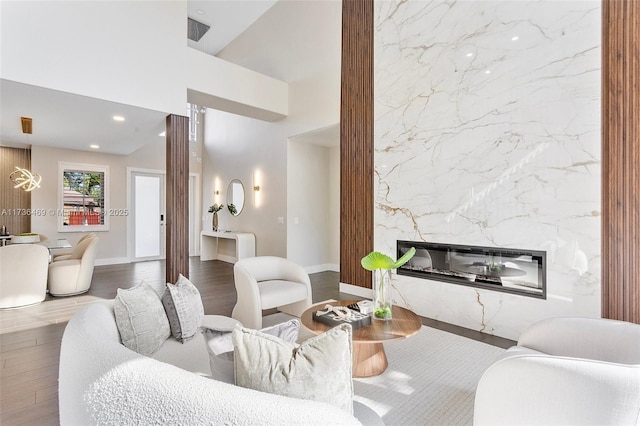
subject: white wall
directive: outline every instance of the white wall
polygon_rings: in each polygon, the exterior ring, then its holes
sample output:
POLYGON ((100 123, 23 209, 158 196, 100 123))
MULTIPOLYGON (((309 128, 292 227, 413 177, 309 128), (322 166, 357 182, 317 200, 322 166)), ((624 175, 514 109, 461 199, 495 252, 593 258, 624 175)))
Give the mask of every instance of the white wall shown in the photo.
POLYGON ((1 1, 2 26, 2 78, 20 82, 151 109, 184 115, 184 106, 187 99, 184 83, 186 40, 186 1, 180 1, 25 1, 1 1))
POLYGON ((290 83, 307 79, 325 69, 332 69, 340 64, 341 54, 341 0, 279 0, 251 26, 225 47, 217 56, 222 59, 239 65, 265 75, 290 83))
MULTIPOLYGON (((165 154, 164 145, 161 140, 157 145, 143 147, 129 156, 122 156, 83 151, 67 150, 36 146, 32 147, 32 169, 42 176, 41 188, 32 192, 32 209, 58 209, 58 165, 59 161, 109 166, 109 209, 127 209, 127 167, 135 167, 160 170, 165 170, 165 154)), ((127 248, 129 237, 127 231, 127 216, 109 216, 110 227, 109 231, 97 233, 100 240, 97 257, 97 264, 119 263, 128 261, 127 254, 127 248)), ((49 215, 32 217, 31 226, 31 231, 47 235, 51 239, 66 238, 73 246, 82 235, 82 232, 62 233, 57 232, 57 217, 49 215)))
POLYGON ((339 200, 339 182, 332 173, 336 173, 336 168, 332 164, 335 160, 334 149, 307 142, 298 142, 295 138, 291 138, 288 143, 287 162, 287 257, 297 263, 306 266, 308 271, 339 270, 339 246, 336 254, 335 241, 339 236, 339 209, 335 209, 336 193, 339 200), (336 213, 338 217, 338 229, 336 233, 336 213))
POLYGON ((327 214, 329 219, 328 236, 328 242, 326 246, 325 258, 327 263, 331 265, 338 265, 338 270, 340 263, 340 168, 340 147, 338 142, 338 146, 329 147, 329 201, 327 214))
POLYGON ((205 117, 205 139, 203 161, 203 229, 211 229, 211 214, 206 213, 209 206, 215 203, 225 204, 225 210, 219 212, 219 229, 249 232, 256 234, 256 255, 272 255, 286 257, 286 229, 285 222, 287 201, 286 160, 286 135, 283 123, 271 123, 216 110, 207 110, 205 117), (231 216, 226 208, 227 204, 227 188, 231 179, 239 179, 243 183, 245 191, 245 207, 238 216, 231 216), (256 195, 252 189, 256 176, 261 190, 256 195), (217 189, 221 193, 217 196, 213 193, 217 189), (278 217, 283 218, 283 223, 278 222, 278 217))
POLYGON ((1 35, 0 40, 1 62, 0 77, 4 79, 184 116, 188 88, 200 94, 199 99, 240 109, 250 114, 283 116, 287 114, 287 88, 285 83, 202 53, 187 47, 187 18, 186 1, 1 1, 0 6, 1 35))
POLYGON ((409 306, 421 315, 514 339, 532 322, 551 316, 600 316, 601 233, 600 228, 600 30, 601 8, 599 1, 574 1, 504 2, 484 1, 443 3, 414 1, 402 3, 378 0, 375 4, 375 168, 376 174, 375 249, 393 254, 398 239, 547 251, 547 300, 543 300, 403 276, 394 276, 397 302, 409 306))
MULTIPOLYGON (((220 227, 256 233, 257 255, 272 255, 287 256, 287 224, 293 220, 288 216, 287 185, 287 141, 290 137, 332 125, 339 121, 340 109, 340 50, 341 16, 340 1, 321 1, 299 2, 283 1, 276 4, 239 38, 228 46, 220 56, 226 60, 252 68, 289 82, 289 104, 288 117, 278 122, 270 123, 223 112, 207 110, 203 167, 203 224, 208 230, 211 220, 210 215, 205 213, 208 206, 215 202, 213 194, 216 178, 220 183, 221 196, 218 200, 226 203, 224 195, 230 179, 239 178, 244 182, 248 197, 252 197, 251 182, 253 173, 258 169, 262 177, 260 196, 262 203, 258 208, 248 199, 247 210, 234 219, 227 213, 220 216, 220 227), (258 46, 270 46, 268 55, 258 46), (283 224, 278 224, 278 218, 282 218, 283 224)), ((316 266, 315 261, 303 266, 316 266)))

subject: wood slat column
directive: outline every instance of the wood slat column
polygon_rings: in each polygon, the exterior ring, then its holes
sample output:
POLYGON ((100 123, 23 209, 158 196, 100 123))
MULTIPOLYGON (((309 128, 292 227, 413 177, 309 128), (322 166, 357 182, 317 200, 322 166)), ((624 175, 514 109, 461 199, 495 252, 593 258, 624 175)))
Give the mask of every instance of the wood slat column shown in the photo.
POLYGON ((166 119, 166 215, 166 281, 173 283, 177 281, 179 273, 189 278, 189 211, 188 207, 189 153, 189 117, 170 115, 166 119))
POLYGON ((340 279, 342 283, 371 288, 371 273, 363 269, 359 260, 373 250, 374 214, 373 175, 374 171, 373 110, 373 32, 374 4, 373 0, 343 0, 342 15, 341 111, 340 115, 341 171, 341 199, 340 279))
POLYGON ((640 0, 603 0, 602 41, 602 223, 602 317, 640 323, 640 0))
MULTIPOLYGON (((9 178, 10 174, 15 171, 16 166, 31 170, 30 153, 27 149, 4 147, 0 147, 0 214, 0 227, 4 225, 11 234, 16 234, 26 232, 32 232, 31 227, 31 216, 19 212, 31 209, 31 192, 27 192, 21 189, 15 189, 14 184, 9 178), (2 210, 8 210, 3 213, 2 210)), ((35 191, 42 191, 42 189, 35 189, 35 191)), ((37 171, 31 171, 37 174, 37 171)))

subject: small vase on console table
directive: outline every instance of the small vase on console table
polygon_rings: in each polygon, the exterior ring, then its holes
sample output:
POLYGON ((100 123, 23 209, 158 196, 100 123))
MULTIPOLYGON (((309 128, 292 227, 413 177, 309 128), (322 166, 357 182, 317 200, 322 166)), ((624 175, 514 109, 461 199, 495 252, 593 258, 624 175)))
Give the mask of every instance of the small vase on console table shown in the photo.
POLYGON ((212 230, 214 231, 218 231, 218 219, 217 212, 221 210, 223 206, 224 205, 216 203, 209 207, 208 211, 209 213, 213 213, 212 220, 212 230))
POLYGON ((212 229, 213 231, 217 231, 218 229, 218 217, 217 212, 213 212, 212 223, 212 229))

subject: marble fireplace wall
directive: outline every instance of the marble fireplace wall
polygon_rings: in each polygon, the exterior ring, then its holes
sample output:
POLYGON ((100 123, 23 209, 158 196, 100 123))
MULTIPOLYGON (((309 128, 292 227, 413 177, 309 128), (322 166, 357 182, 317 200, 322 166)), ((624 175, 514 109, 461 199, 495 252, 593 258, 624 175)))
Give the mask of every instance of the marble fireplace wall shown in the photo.
POLYGON ((375 249, 395 256, 396 239, 541 250, 547 251, 547 300, 541 300, 398 275, 393 275, 394 299, 422 315, 515 340, 526 326, 539 319, 555 316, 600 316, 600 273, 601 269, 600 194, 601 163, 600 140, 600 1, 483 1, 479 0, 375 1, 375 249))

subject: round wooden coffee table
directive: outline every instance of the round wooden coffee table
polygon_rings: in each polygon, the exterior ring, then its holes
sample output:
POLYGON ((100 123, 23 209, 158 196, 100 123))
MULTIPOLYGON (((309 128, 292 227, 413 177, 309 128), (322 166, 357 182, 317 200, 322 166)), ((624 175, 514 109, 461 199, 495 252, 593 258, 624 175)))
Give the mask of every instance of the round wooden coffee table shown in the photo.
MULTIPOLYGON (((420 318, 410 310, 394 305, 392 309, 392 320, 380 320, 372 319, 371 324, 354 329, 352 334, 353 348, 353 377, 369 377, 376 376, 384 372, 388 365, 387 358, 383 346, 384 342, 406 338, 418 332, 422 325, 420 318)), ((324 323, 313 320, 312 313, 323 309, 324 305, 320 304, 312 307, 303 312, 301 319, 302 324, 313 333, 319 334, 332 328, 324 323)), ((354 300, 330 302, 332 306, 345 306, 357 302, 354 300)))

